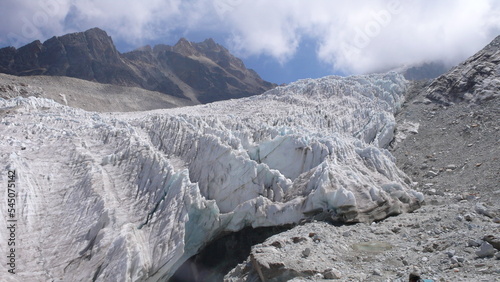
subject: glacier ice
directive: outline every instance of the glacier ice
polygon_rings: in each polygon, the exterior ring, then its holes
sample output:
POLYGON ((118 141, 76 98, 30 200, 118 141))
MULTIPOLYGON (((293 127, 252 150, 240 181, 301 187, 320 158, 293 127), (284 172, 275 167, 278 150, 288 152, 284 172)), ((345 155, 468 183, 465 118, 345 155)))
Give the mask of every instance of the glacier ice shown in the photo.
MULTIPOLYGON (((18 275, 5 277, 9 282, 21 278, 31 281, 44 281, 61 279, 65 281, 111 280, 124 281, 155 281, 168 279, 182 263, 223 232, 239 230, 247 226, 259 227, 296 223, 305 218, 307 213, 317 210, 331 213, 335 219, 351 222, 375 220, 417 208, 423 199, 422 195, 408 188, 409 179, 395 165, 394 158, 385 148, 393 138, 395 124, 394 113, 400 108, 407 82, 397 74, 344 77, 334 76, 304 80, 271 90, 262 95, 198 106, 146 112, 98 114, 64 106, 49 100, 31 97, 0 100, 0 157, 5 167, 15 169, 18 175, 18 275)), ((0 240, 5 241, 8 235, 2 228, 0 240)), ((6 213, 2 208, 2 224, 6 225, 6 213)), ((2 264, 0 271, 6 273, 6 265, 2 264)), ((2 173, 2 183, 6 183, 6 174, 2 173)))

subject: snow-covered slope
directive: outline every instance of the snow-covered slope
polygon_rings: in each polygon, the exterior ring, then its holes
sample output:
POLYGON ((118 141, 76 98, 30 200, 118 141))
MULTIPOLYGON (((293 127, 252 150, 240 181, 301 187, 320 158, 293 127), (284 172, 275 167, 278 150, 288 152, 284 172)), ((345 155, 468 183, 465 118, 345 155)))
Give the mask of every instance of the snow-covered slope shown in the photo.
MULTIPOLYGON (((176 268, 211 240, 225 231, 236 231, 246 226, 272 226, 298 222, 311 214, 324 213, 336 220, 352 222, 375 220, 417 208, 423 196, 408 188, 409 179, 395 166, 393 157, 383 148, 392 140, 395 123, 393 115, 402 101, 407 81, 395 74, 343 78, 330 77, 314 80, 304 80, 269 91, 263 95, 187 108, 120 114, 99 114, 71 108, 41 98, 18 98, 0 101, 0 159, 4 167, 1 175, 2 191, 6 190, 9 170, 15 170, 17 175, 16 230, 16 275, 6 275, 7 281, 47 281, 51 280, 76 281, 152 281, 165 280, 173 274, 176 268)), ((5 243, 10 235, 6 228, 1 228, 0 240, 5 243)), ((2 207, 2 225, 7 226, 7 209, 2 207)), ((6 274, 9 266, 2 264, 0 271, 6 274)), ((7 253, 6 245, 2 244, 2 253, 7 253)))

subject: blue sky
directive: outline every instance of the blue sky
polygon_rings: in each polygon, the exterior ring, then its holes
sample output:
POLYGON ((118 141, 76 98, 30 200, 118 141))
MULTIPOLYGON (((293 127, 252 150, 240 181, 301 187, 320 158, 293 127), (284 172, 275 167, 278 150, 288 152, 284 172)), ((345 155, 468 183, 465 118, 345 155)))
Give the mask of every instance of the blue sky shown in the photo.
POLYGON ((128 0, 83 0, 18 0, 14 1, 0 0, 0 47, 12 45, 18 47, 37 39, 43 41, 53 36, 99 27, 105 30, 113 38, 120 52, 125 52, 147 44, 152 45, 159 43, 174 45, 181 36, 196 43, 210 37, 227 48, 267 80, 277 83, 287 83, 302 78, 319 77, 331 74, 346 75, 374 72, 402 66, 434 61, 441 61, 450 66, 456 64, 470 56, 500 34, 500 1, 490 0, 360 0, 356 1, 322 0, 309 1, 297 0, 153 0, 146 1, 128 0))

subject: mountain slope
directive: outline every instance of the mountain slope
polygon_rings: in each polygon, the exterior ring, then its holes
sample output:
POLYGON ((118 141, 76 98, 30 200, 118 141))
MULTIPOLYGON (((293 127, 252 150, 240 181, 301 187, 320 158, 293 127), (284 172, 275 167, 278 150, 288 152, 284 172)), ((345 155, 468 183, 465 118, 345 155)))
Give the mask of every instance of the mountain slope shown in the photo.
POLYGON ((161 45, 152 48, 147 46, 125 54, 120 54, 116 49, 111 38, 103 31, 97 28, 93 28, 84 32, 75 33, 49 39, 43 43, 35 41, 18 49, 10 47, 0 49, 0 72, 15 75, 45 75, 66 76, 109 84, 138 87, 188 99, 196 103, 205 103, 260 94, 276 85, 264 81, 253 71, 247 69, 241 61, 230 54, 228 50, 209 39, 200 43, 193 43, 181 38, 175 46, 161 45))

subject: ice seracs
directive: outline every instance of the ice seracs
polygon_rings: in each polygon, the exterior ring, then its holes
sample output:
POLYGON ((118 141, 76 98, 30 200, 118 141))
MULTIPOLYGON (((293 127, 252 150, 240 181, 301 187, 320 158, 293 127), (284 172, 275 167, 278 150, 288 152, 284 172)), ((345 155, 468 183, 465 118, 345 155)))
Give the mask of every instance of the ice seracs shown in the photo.
POLYGON ((19 98, 0 101, 2 111, 0 131, 5 138, 0 141, 1 162, 15 169, 19 175, 19 229, 21 265, 19 276, 7 278, 25 277, 32 280, 61 279, 75 281, 86 280, 155 281, 168 279, 182 263, 222 232, 239 230, 247 226, 259 227, 296 223, 315 212, 327 213, 331 218, 348 222, 371 221, 418 208, 422 195, 408 188, 409 179, 396 166, 390 153, 384 149, 392 139, 395 126, 394 113, 400 108, 407 82, 397 74, 345 77, 330 77, 314 80, 304 80, 268 91, 263 95, 186 108, 112 115, 87 112, 60 105, 50 100, 35 98, 19 98))

